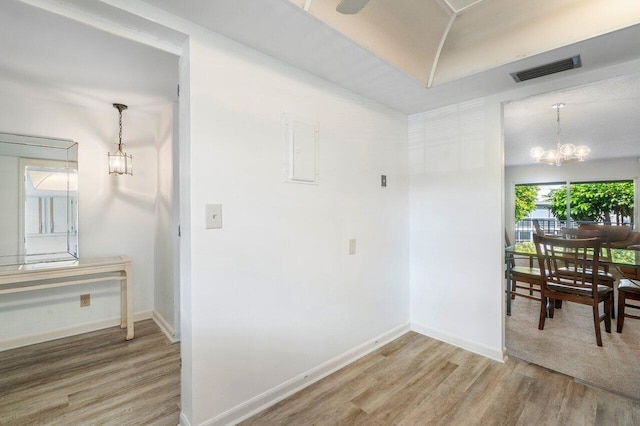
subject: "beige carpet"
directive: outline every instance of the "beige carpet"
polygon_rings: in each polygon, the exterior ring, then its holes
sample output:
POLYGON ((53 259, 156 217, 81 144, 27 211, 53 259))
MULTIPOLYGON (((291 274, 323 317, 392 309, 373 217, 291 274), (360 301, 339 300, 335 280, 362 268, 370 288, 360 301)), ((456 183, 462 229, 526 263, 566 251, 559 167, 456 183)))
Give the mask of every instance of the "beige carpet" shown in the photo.
POLYGON ((537 330, 540 302, 519 297, 512 301, 512 315, 506 319, 506 338, 507 354, 571 376, 577 379, 601 388, 625 395, 636 400, 640 400, 640 320, 625 318, 623 333, 616 333, 615 320, 612 320, 612 333, 605 333, 604 322, 601 323, 603 347, 597 347, 591 308, 585 305, 564 302, 562 309, 555 309, 554 318, 547 318, 544 330, 537 330))

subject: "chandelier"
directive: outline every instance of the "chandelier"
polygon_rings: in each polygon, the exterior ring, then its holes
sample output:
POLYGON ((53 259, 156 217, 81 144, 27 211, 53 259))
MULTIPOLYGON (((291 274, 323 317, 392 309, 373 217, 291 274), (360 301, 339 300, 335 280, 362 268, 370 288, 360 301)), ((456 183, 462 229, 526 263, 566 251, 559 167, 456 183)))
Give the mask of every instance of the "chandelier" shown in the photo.
POLYGON ((574 144, 561 144, 560 139, 561 128, 560 121, 560 109, 564 107, 564 103, 553 104, 552 108, 556 109, 557 115, 557 126, 556 149, 545 150, 539 146, 535 147, 530 150, 530 155, 534 158, 535 162, 542 162, 552 165, 554 164, 558 166, 566 162, 579 161, 584 161, 584 159, 590 152, 590 148, 584 145, 575 146, 574 144))

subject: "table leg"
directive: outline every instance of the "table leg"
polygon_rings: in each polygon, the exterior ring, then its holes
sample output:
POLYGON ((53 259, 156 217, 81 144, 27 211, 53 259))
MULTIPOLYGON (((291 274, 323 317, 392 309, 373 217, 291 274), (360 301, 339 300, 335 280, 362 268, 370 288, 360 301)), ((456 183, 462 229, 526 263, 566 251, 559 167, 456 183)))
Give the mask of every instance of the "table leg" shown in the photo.
POLYGON ((506 267, 507 265, 506 274, 506 278, 505 282, 506 282, 505 288, 506 300, 506 312, 508 316, 511 316, 511 277, 512 267, 508 253, 505 257, 506 267))
POLYGON ((131 264, 127 264, 125 267, 126 280, 122 282, 125 283, 126 295, 126 317, 127 329, 126 340, 130 340, 134 338, 134 329, 133 306, 133 273, 131 264))
POLYGON ((126 292, 127 284, 126 280, 127 278, 126 276, 120 280, 121 303, 121 319, 120 328, 127 328, 127 314, 126 310, 127 302, 126 304, 127 297, 126 292))

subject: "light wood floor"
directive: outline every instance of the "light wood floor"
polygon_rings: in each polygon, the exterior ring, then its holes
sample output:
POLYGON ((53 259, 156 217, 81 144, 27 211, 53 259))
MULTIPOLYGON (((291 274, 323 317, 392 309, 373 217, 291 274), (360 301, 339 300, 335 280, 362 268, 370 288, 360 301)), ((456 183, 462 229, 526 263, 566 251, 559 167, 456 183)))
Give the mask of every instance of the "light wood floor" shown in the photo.
POLYGON ((26 347, 0 352, 0 425, 177 425, 179 420, 180 382, 180 349, 178 344, 171 344, 152 320, 136 322, 136 337, 127 343, 124 339, 125 331, 117 327, 26 347))
POLYGON ((411 332, 247 420, 242 425, 495 425, 640 425, 640 404, 617 395, 581 384, 568 377, 525 362, 512 359, 505 364, 496 362, 415 333, 411 332))
MULTIPOLYGON (((566 376, 517 360, 501 364, 415 333, 409 333, 246 421, 244 425, 474 425, 640 425, 640 404, 616 395, 581 384, 566 376)), ((136 323, 136 339, 124 342, 124 331, 115 328, 8 351, 0 352, 0 425, 177 425, 179 413, 179 345, 171 345, 152 321, 136 323)))

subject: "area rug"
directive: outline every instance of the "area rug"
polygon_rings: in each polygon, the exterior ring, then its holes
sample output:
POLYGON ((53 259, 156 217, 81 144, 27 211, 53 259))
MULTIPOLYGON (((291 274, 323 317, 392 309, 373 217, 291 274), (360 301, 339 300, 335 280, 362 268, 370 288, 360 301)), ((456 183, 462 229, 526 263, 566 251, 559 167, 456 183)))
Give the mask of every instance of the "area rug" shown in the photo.
POLYGON ((625 318, 623 333, 616 333, 615 320, 612 320, 612 333, 605 333, 604 322, 601 323, 603 347, 597 347, 591 307, 574 303, 564 303, 562 309, 556 309, 554 318, 547 318, 544 330, 538 330, 538 319, 540 302, 519 297, 512 301, 512 315, 506 319, 506 340, 507 354, 573 377, 579 381, 635 399, 640 401, 640 320, 625 318))

